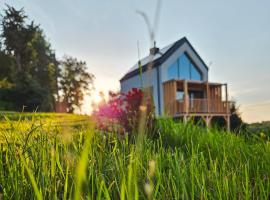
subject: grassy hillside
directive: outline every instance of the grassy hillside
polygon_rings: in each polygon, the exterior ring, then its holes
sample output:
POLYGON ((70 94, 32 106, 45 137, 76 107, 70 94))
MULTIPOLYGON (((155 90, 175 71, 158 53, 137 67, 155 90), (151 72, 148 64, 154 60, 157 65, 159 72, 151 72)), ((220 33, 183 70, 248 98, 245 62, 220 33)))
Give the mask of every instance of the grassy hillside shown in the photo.
POLYGON ((112 133, 103 133, 96 131, 89 117, 63 114, 26 114, 22 116, 16 113, 5 113, 6 117, 1 116, 0 127, 0 198, 27 199, 127 199, 269 199, 270 189, 270 144, 264 141, 247 139, 223 132, 213 130, 209 131, 196 126, 179 124, 169 120, 159 120, 157 126, 158 134, 154 139, 140 133, 133 141, 127 138, 120 138, 112 133))
POLYGON ((249 130, 253 133, 255 133, 259 134, 263 133, 269 137, 270 139, 270 121, 263 121, 265 122, 257 123, 253 123, 248 125, 249 130))

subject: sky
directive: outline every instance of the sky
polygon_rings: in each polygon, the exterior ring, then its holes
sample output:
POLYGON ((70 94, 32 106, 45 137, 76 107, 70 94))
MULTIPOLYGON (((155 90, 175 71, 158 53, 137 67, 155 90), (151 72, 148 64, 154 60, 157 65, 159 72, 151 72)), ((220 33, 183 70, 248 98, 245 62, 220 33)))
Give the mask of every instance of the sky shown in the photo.
MULTIPOLYGON (((229 0, 225 1, 207 0, 202 1, 192 0, 162 0, 158 26, 155 32, 157 46, 161 48, 186 36, 200 55, 209 66, 209 81, 227 83, 229 86, 230 98, 236 101, 239 106, 244 121, 251 122, 270 120, 270 35, 270 0, 264 0, 229 0)), ((119 80, 138 60, 137 42, 139 45, 141 57, 148 55, 150 46, 148 30, 143 20, 135 11, 144 11, 153 22, 157 0, 43 0, 0 0, 0 9, 5 8, 5 3, 20 9, 24 7, 26 14, 42 27, 56 54, 59 59, 65 55, 70 55, 86 61, 90 72, 96 76, 95 83, 96 90, 91 97, 86 97, 83 112, 89 113, 91 109, 91 101, 97 100, 99 91, 118 90, 120 87, 119 80)))

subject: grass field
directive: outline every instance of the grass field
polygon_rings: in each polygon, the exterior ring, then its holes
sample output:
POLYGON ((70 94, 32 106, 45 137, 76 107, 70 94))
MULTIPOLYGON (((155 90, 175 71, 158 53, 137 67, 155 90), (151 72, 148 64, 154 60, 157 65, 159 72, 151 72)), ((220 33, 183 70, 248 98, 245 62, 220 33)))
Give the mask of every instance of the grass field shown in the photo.
POLYGON ((185 125, 162 119, 157 122, 158 135, 154 138, 141 134, 132 139, 120 138, 113 133, 103 133, 94 129, 94 125, 89 117, 63 114, 32 114, 2 113, 0 117, 0 199, 150 199, 270 199, 270 144, 262 139, 258 138, 249 139, 236 135, 215 130, 208 130, 189 124, 185 125))

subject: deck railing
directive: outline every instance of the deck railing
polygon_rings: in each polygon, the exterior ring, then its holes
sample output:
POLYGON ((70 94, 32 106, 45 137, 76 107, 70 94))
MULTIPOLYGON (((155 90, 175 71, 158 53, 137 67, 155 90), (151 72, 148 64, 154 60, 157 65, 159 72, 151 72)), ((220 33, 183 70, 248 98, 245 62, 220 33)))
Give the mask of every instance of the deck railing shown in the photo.
POLYGON ((227 114, 229 111, 230 106, 230 102, 212 99, 190 99, 186 101, 182 100, 180 100, 172 101, 166 108, 167 110, 167 114, 172 115, 182 114, 187 113, 201 113, 220 114, 227 114))

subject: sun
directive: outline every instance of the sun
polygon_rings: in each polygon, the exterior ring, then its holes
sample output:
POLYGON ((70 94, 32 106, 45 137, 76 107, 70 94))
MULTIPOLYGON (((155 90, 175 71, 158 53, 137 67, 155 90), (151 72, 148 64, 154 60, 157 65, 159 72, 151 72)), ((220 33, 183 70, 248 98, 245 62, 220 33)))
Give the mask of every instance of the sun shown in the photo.
POLYGON ((91 115, 94 110, 95 110, 97 106, 102 100, 107 99, 107 96, 105 92, 101 91, 96 91, 95 89, 90 95, 86 95, 84 99, 84 101, 81 110, 80 114, 84 114, 91 115))

